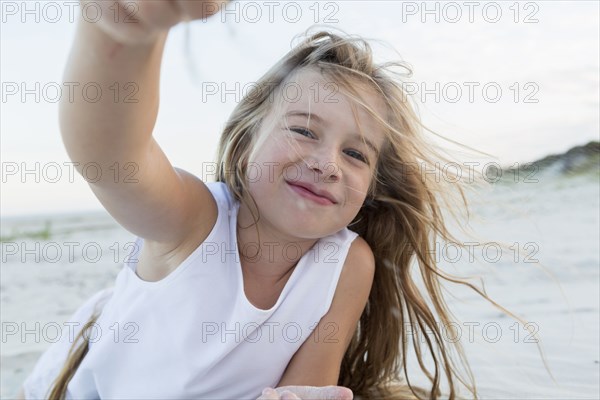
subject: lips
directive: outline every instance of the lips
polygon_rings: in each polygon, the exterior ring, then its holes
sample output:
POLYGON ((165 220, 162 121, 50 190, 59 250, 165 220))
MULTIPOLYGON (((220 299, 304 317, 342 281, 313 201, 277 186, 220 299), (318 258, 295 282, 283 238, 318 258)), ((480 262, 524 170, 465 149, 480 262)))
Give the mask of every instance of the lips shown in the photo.
POLYGON ((294 182, 286 181, 290 186, 300 194, 304 194, 309 196, 313 196, 315 200, 320 199, 319 203, 326 204, 336 204, 337 202, 334 196, 325 190, 321 190, 312 185, 308 183, 302 182, 294 182), (323 203, 324 200, 327 203, 323 203))

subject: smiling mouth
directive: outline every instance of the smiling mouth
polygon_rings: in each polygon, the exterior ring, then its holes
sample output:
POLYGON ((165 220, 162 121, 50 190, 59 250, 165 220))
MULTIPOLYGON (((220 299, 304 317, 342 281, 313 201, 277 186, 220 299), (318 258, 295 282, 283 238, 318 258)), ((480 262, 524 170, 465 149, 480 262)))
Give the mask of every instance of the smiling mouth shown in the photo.
POLYGON ((293 191, 297 194, 320 205, 332 205, 336 204, 329 199, 325 197, 318 195, 311 191, 303 187, 289 183, 291 182, 286 182, 291 189, 293 191))

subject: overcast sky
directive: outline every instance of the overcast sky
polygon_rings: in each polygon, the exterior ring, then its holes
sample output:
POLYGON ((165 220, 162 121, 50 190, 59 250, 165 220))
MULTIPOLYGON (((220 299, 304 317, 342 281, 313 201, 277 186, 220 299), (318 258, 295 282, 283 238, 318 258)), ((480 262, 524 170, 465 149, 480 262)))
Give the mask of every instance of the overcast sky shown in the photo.
MULTIPOLYGON (((414 73, 407 88, 427 89, 426 95, 421 92, 415 94, 425 124, 448 137, 496 156, 501 164, 529 161, 599 138, 599 7, 597 1, 499 2, 304 1, 300 2, 278 1, 232 3, 228 11, 205 21, 196 21, 188 25, 190 56, 186 56, 186 30, 183 25, 174 28, 168 39, 161 77, 161 107, 154 135, 174 165, 202 176, 202 162, 212 162, 221 129, 238 99, 232 93, 222 100, 221 91, 211 96, 206 90, 207 84, 234 91, 257 79, 289 50, 293 38, 315 23, 336 27, 348 32, 381 41, 385 45, 375 44, 378 60, 402 59, 412 66, 414 73)), ((62 178, 56 180, 54 171, 42 169, 49 163, 62 164, 69 161, 60 139, 55 91, 39 92, 39 103, 33 93, 22 98, 22 89, 59 87, 75 28, 75 14, 82 13, 76 2, 2 1, 1 45, 1 79, 2 83, 1 128, 2 183, 0 210, 2 216, 99 209, 100 205, 81 178, 70 179, 67 166, 61 169, 62 178), (39 183, 34 174, 23 174, 23 169, 34 170, 39 161, 39 183)))

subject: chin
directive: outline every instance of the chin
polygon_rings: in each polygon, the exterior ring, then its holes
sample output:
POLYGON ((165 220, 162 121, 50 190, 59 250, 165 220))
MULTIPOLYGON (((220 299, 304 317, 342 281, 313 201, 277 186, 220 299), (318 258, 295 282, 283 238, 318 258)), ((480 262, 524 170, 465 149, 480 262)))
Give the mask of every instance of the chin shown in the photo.
POLYGON ((295 215, 289 216, 282 216, 280 220, 283 222, 284 226, 280 227, 283 232, 287 231, 292 236, 303 239, 319 239, 337 231, 340 229, 334 230, 330 225, 324 225, 322 219, 316 218, 307 218, 307 216, 296 212, 295 215))

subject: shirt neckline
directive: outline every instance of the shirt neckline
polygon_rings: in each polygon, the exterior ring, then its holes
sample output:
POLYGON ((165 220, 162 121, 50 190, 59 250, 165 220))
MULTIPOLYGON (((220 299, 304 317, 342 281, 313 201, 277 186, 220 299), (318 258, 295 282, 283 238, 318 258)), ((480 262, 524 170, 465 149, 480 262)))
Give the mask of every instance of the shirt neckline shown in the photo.
POLYGON ((319 245, 321 238, 316 242, 311 249, 304 254, 297 263, 282 290, 275 304, 270 308, 265 310, 257 307, 250 302, 247 297, 244 288, 244 281, 241 263, 241 259, 238 246, 237 227, 237 220, 240 204, 238 200, 234 206, 233 213, 230 223, 230 230, 232 230, 232 234, 233 242, 235 246, 237 254, 234 262, 235 264, 236 274, 238 278, 238 291, 240 300, 249 308, 258 313, 265 314, 269 314, 275 311, 280 305, 290 288, 298 278, 305 266, 307 256, 312 253, 315 247, 319 245))

